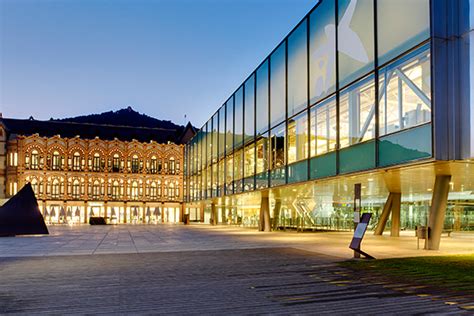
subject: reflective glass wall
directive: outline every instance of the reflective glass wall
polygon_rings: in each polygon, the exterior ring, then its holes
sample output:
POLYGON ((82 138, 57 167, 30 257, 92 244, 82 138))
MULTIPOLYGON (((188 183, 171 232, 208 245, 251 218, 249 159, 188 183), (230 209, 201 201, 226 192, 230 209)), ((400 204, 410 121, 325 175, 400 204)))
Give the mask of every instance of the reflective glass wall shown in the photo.
POLYGON ((432 126, 430 30, 429 0, 322 0, 312 10, 257 68, 199 131, 186 147, 188 201, 195 201, 256 190, 358 171, 393 165, 432 157, 432 126))

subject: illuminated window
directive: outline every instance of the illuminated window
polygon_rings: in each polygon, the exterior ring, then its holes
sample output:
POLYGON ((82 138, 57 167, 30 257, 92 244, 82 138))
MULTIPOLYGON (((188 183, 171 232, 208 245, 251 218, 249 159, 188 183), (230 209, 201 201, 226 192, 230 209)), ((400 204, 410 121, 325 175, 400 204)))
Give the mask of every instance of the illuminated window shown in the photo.
POLYGON ((58 151, 54 151, 53 153, 52 162, 52 170, 59 170, 61 167, 61 160, 62 160, 60 155, 58 151))
POLYGON ((112 187, 112 198, 115 199, 119 199, 120 197, 120 186, 118 181, 114 181, 112 187))
POLYGON ((180 189, 179 187, 179 183, 177 180, 175 183, 175 191, 174 193, 176 198, 180 197, 179 196, 180 189))
POLYGON ((134 173, 138 173, 139 171, 139 159, 137 155, 133 155, 131 162, 131 172, 134 173))
POLYGON ((38 196, 38 183, 37 179, 33 178, 35 179, 32 179, 31 183, 30 181, 32 189, 36 196, 37 194, 38 196))
POLYGON ((59 180, 55 179, 54 179, 52 184, 51 191, 51 197, 54 199, 58 199, 60 196, 60 184, 59 180))
POLYGON ((100 192, 101 186, 99 181, 97 180, 95 180, 93 184, 92 192, 92 196, 94 199, 98 199, 99 198, 101 194, 100 192))
POLYGON ((99 153, 95 153, 93 156, 93 165, 92 167, 93 171, 97 172, 100 171, 100 157, 99 153))
POLYGON ((340 147, 342 148, 375 138, 375 120, 374 116, 375 110, 375 87, 373 78, 372 76, 358 82, 341 92, 339 109, 340 107, 340 114, 339 118, 340 122, 340 147))
POLYGON ((308 158, 308 120, 307 113, 306 111, 293 118, 288 120, 288 163, 292 163, 298 161, 308 158))
POLYGON ((81 195, 81 186, 79 180, 75 179, 72 185, 72 192, 71 194, 73 199, 79 199, 81 195))
POLYGON ((150 198, 152 199, 156 199, 157 197, 157 186, 155 182, 152 182, 150 188, 150 198))
POLYGON ((73 170, 76 171, 80 171, 81 169, 81 157, 79 152, 75 152, 73 155, 72 163, 73 165, 73 170))
POLYGON ((116 153, 115 153, 112 158, 112 172, 119 172, 120 170, 120 156, 116 153))
POLYGON ((154 174, 158 172, 158 164, 156 156, 152 156, 150 162, 150 173, 153 173, 154 174))
POLYGON ((134 200, 138 199, 139 193, 138 183, 135 181, 133 181, 132 184, 130 196, 130 198, 134 200))
POLYGON ((31 154, 31 169, 39 169, 39 155, 37 150, 33 150, 31 154))
POLYGON ((414 57, 402 58, 389 65, 380 71, 380 88, 379 98, 380 136, 426 123, 431 121, 431 85, 430 54, 429 49, 416 54, 414 57))
POLYGON ((319 103, 310 109, 310 123, 311 121, 310 138, 311 156, 320 155, 336 149, 336 132, 337 122, 336 101, 334 97, 319 103))
POLYGON ((169 173, 171 174, 175 174, 176 172, 176 166, 174 157, 170 157, 169 160, 169 173))

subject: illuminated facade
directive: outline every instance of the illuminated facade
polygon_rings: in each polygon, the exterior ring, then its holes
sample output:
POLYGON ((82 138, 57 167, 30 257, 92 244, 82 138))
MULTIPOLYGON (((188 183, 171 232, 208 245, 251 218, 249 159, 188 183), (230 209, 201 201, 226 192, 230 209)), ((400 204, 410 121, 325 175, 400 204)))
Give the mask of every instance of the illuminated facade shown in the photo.
MULTIPOLYGON (((267 229, 279 229, 348 230, 353 228, 353 187, 355 183, 362 183, 363 210, 374 213, 374 228, 388 212, 383 207, 396 196, 401 197, 396 207, 392 206, 392 235, 397 237, 399 230, 427 224, 438 234, 442 230, 467 231, 474 229, 474 166, 471 160, 474 156, 473 45, 473 4, 468 1, 421 0, 415 1, 371 0, 321 0, 241 85, 204 125, 186 147, 187 212, 196 220, 213 223, 225 223, 267 229)), ((435 240, 432 249, 440 242, 435 240)))
MULTIPOLYGON (((184 145, 169 142, 161 143, 151 140, 145 142, 134 139, 126 140, 105 140, 98 137, 90 139, 80 137, 42 136, 38 134, 24 135, 17 135, 13 133, 7 138, 9 126, 17 120, 4 119, 0 132, 3 133, 6 150, 2 158, 5 162, 1 183, 5 185, 5 198, 12 197, 27 181, 31 184, 38 200, 40 209, 48 223, 87 223, 90 216, 103 216, 110 223, 145 223, 178 222, 182 221, 183 183, 183 163, 184 145)), ((109 129, 120 132, 118 127, 110 126, 98 127, 102 130, 109 129)), ((90 126, 76 125, 77 132, 90 126)), ((164 131, 145 129, 146 133, 154 132, 159 133, 164 131)), ((135 134, 140 132, 140 128, 132 130, 135 134)), ((30 123, 25 120, 24 124, 30 123)))

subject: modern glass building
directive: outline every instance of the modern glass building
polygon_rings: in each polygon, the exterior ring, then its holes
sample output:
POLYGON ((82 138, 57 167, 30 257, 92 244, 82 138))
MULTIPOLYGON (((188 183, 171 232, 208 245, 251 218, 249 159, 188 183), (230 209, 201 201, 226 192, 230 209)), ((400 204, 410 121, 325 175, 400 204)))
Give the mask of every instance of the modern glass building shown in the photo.
POLYGON ((436 250, 442 231, 474 231, 474 225, 474 121, 474 73, 473 0, 321 0, 208 120, 186 147, 186 208, 192 220, 273 229, 346 230, 353 229, 354 184, 361 183, 363 211, 373 212, 372 228, 381 233, 386 225, 396 237, 401 230, 428 224, 433 231, 429 247, 436 250))

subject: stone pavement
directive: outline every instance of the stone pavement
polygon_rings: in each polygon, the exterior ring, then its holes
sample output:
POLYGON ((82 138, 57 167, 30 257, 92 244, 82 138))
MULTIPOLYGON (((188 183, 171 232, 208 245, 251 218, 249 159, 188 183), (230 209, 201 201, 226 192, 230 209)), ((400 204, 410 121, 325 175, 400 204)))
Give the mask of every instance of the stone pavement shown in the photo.
POLYGON ((446 302, 395 290, 385 284, 367 284, 333 262, 333 258, 290 248, 256 248, 248 249, 121 254, 0 258, 0 314, 13 313, 28 315, 55 314, 174 314, 185 315, 262 314, 326 314, 347 315, 364 314, 369 315, 464 314, 469 312, 446 302))
MULTIPOLYGON (((422 314, 463 314, 474 304, 471 298, 462 297, 430 296, 415 290, 417 286, 363 277, 341 266, 337 262, 351 257, 352 253, 347 247, 352 233, 306 233, 284 232, 263 233, 234 227, 214 227, 199 225, 156 225, 84 226, 51 226, 49 236, 12 237, 0 238, 0 313, 39 314, 279 314, 422 314)), ((365 250, 377 257, 437 254, 472 251, 471 235, 466 234, 443 239, 442 244, 446 247, 438 252, 416 251, 416 239, 408 236, 393 238, 368 235, 363 245, 365 250)))
MULTIPOLYGON (((0 257, 65 255, 102 254, 137 253, 181 251, 239 249, 245 249, 273 247, 290 247, 323 254, 342 259, 348 259, 352 257, 352 251, 347 247, 352 237, 352 232, 303 233, 289 232, 278 232, 266 233, 258 232, 254 229, 244 229, 236 227, 200 225, 192 225, 188 226, 180 225, 133 225, 99 226, 82 225, 76 226, 49 226, 51 235, 38 237, 14 237, 0 238, 0 257)), ((442 238, 440 251, 433 251, 417 250, 416 239, 411 232, 402 232, 402 237, 392 238, 388 236, 375 236, 369 231, 365 236, 362 246, 365 251, 377 258, 417 256, 470 253, 474 253, 474 233, 452 233, 450 238, 446 236, 442 238)))

